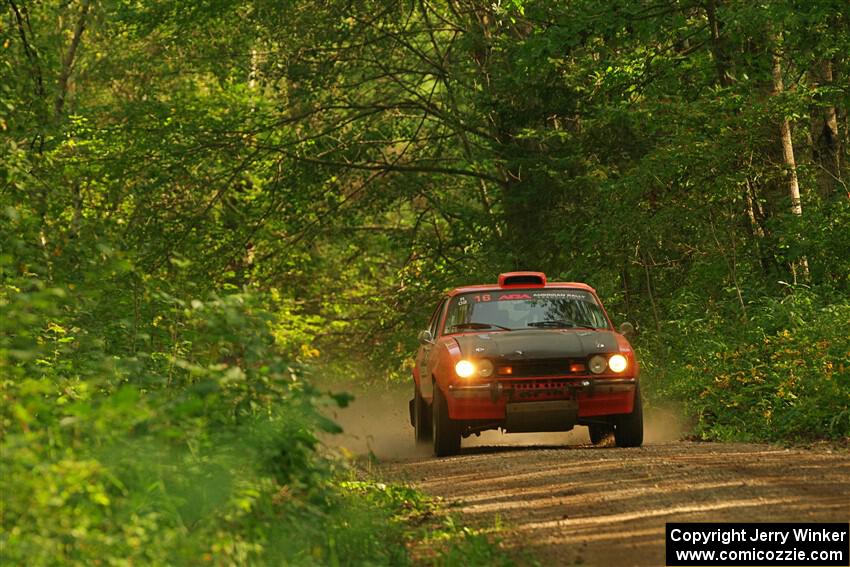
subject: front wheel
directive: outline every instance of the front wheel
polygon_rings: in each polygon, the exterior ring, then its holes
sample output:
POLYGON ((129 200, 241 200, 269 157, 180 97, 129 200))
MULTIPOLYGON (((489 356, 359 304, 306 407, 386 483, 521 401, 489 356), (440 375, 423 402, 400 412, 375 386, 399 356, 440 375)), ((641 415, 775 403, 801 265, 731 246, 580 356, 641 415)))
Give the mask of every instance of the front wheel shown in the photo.
POLYGON ((439 457, 453 455, 457 454, 460 448, 461 438, 460 432, 456 423, 449 418, 447 401, 438 385, 434 384, 433 392, 432 415, 432 431, 434 454, 439 457))
POLYGON ((641 447, 643 440, 643 420, 641 396, 639 386, 636 386, 633 410, 630 414, 626 414, 618 416, 615 422, 614 436, 617 447, 641 447))
POLYGON ((416 443, 427 443, 431 441, 432 436, 431 413, 430 409, 421 394, 419 387, 414 383, 413 420, 415 439, 416 443))

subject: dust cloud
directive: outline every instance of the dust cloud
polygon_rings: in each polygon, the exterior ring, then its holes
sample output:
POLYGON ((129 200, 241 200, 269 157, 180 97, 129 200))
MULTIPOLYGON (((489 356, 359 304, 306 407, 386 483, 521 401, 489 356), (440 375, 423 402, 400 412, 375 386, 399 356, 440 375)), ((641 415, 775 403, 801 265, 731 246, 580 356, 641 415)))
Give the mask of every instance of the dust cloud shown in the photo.
MULTIPOLYGON (((373 455, 381 460, 401 460, 431 456, 431 445, 416 445, 409 419, 408 401, 412 398, 413 387, 412 382, 408 384, 363 385, 351 384, 338 384, 328 388, 335 392, 345 391, 354 395, 354 400, 345 408, 337 408, 328 411, 328 415, 342 427, 344 433, 333 435, 323 435, 322 440, 325 447, 332 452, 347 455, 373 455)), ((515 446, 544 446, 589 445, 589 439, 586 427, 578 426, 570 432, 544 433, 519 433, 505 434, 498 430, 484 431, 479 436, 473 435, 462 440, 462 447, 515 446)), ((685 432, 684 424, 675 408, 647 407, 645 411, 645 444, 665 443, 679 440, 685 432)))
POLYGON ((414 441, 413 427, 410 425, 408 403, 413 394, 413 384, 411 380, 410 384, 376 384, 370 385, 348 384, 336 384, 329 389, 335 392, 345 391, 353 395, 355 399, 345 408, 336 408, 327 414, 344 429, 341 434, 323 436, 322 440, 325 446, 333 451, 345 454, 362 455, 374 454, 380 460, 393 460, 427 456, 432 453, 429 445, 417 445, 414 441))
POLYGON ((667 443, 680 440, 688 434, 689 428, 685 420, 682 416, 681 410, 673 405, 669 404, 664 406, 656 406, 645 407, 644 432, 644 442, 648 444, 656 444, 667 443))

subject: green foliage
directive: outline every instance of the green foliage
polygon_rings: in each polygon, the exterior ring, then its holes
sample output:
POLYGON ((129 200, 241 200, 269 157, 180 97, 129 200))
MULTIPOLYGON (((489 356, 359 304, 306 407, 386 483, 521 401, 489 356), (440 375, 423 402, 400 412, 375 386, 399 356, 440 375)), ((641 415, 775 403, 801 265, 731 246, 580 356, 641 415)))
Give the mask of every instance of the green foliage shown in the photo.
MULTIPOLYGON (((269 326, 271 318, 250 295, 236 294, 189 302, 162 294, 159 305, 163 315, 144 330, 154 334, 165 320, 172 339, 165 350, 141 350, 121 355, 104 347, 110 342, 96 328, 78 326, 87 314, 86 298, 67 289, 46 287, 32 277, 13 288, 7 285, 0 302, 0 319, 4 324, 0 363, 3 372, 2 453, 4 558, 13 562, 90 564, 95 558, 109 558, 109 562, 175 563, 195 562, 208 555, 218 563, 247 563, 265 557, 273 518, 294 517, 320 525, 334 500, 332 464, 317 457, 315 430, 337 428, 318 411, 318 405, 332 401, 316 392, 277 351, 269 326)), ((323 550, 329 542, 315 536, 309 541, 323 550)))
MULTIPOLYGON (((277 318, 263 306, 285 308, 282 298, 243 293, 211 295, 202 300, 175 296, 175 284, 144 277, 121 255, 102 247, 98 263, 92 263, 84 277, 98 283, 49 285, 30 270, 21 274, 21 255, 5 256, 1 265, 4 285, 0 293, 0 440, 0 491, 3 495, 1 543, 4 561, 32 565, 145 564, 404 565, 412 561, 409 549, 426 536, 419 524, 437 513, 437 506, 415 490, 402 486, 355 479, 348 465, 320 456, 316 432, 338 432, 339 427, 323 415, 323 406, 345 406, 351 396, 318 392, 305 377, 305 365, 288 361, 311 356, 304 347, 316 322, 286 309, 287 321, 277 318), (114 294, 129 278, 140 303, 127 302, 114 294)), ((439 564, 508 564, 508 560, 483 537, 449 522, 430 547, 429 561, 439 564)), ((21 253, 26 224, 20 215, 12 214, 2 233, 11 250, 21 253)))
MULTIPOLYGON (((493 280, 500 271, 529 268, 596 286, 614 317, 638 323, 646 380, 656 395, 682 400, 698 420, 698 435, 715 439, 840 439, 848 435, 848 291, 850 287, 850 202, 847 197, 850 18, 845 1, 616 2, 520 0, 453 2, 246 2, 230 0, 144 2, 72 0, 61 3, 6 2, 0 33, 0 431, 4 552, 18 562, 216 563, 403 562, 401 526, 407 496, 373 487, 340 484, 339 464, 318 457, 315 431, 336 429, 317 408, 347 400, 318 393, 307 378, 312 373, 407 380, 415 337, 442 290, 458 284, 493 280), (788 120, 804 214, 791 214, 790 173, 778 127, 788 120)), ((497 561, 484 535, 472 533, 435 562, 497 561)))
POLYGON ((687 409, 697 420, 696 434, 705 439, 732 440, 810 441, 820 439, 842 440, 850 437, 850 306, 844 303, 824 303, 820 297, 805 289, 796 289, 782 300, 766 299, 750 304, 750 318, 742 323, 733 323, 729 315, 713 310, 705 314, 704 307, 694 303, 695 297, 683 297, 680 302, 681 318, 669 322, 670 329, 662 335, 664 348, 657 347, 646 352, 657 393, 683 400, 687 409))

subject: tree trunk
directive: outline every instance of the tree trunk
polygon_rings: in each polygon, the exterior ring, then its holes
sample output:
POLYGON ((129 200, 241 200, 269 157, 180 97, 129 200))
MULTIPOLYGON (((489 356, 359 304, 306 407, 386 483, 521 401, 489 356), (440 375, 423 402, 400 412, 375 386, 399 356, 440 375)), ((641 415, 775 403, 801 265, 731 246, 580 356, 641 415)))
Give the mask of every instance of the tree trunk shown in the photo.
MULTIPOLYGON (((540 150, 534 141, 524 139, 518 134, 529 124, 517 119, 513 109, 502 106, 496 111, 491 112, 489 128, 495 142, 494 153, 498 156, 500 164, 495 168, 499 171, 502 209, 501 217, 502 227, 497 227, 495 233, 501 237, 506 269, 547 270, 552 261, 553 252, 552 247, 541 246, 538 237, 548 232, 543 224, 548 217, 543 213, 550 210, 554 205, 551 180, 541 170, 539 163, 540 150)), ((467 6, 468 23, 474 37, 470 47, 470 56, 478 68, 478 80, 482 86, 482 96, 493 95, 491 71, 491 51, 496 35, 510 33, 517 37, 525 37, 530 33, 530 29, 506 26, 493 17, 491 3, 477 0, 467 6)), ((482 201, 486 212, 490 210, 489 196, 482 191, 482 201)))
POLYGON ((719 83, 724 88, 729 87, 732 83, 729 59, 726 48, 721 36, 721 24, 717 17, 717 4, 716 0, 707 0, 705 7, 708 22, 711 40, 710 49, 715 65, 719 83))
MULTIPOLYGON (((837 192, 837 187, 841 182, 841 144, 836 107, 831 103, 824 106, 819 106, 813 109, 811 120, 811 129, 813 160, 818 168, 817 174, 819 193, 825 199, 831 198, 837 192)), ((811 74, 814 86, 823 88, 832 85, 834 80, 832 61, 824 60, 815 64, 811 74)))
POLYGON ((88 0, 82 0, 80 11, 74 30, 71 42, 62 60, 62 65, 58 81, 56 98, 54 102, 54 115, 57 121, 62 116, 70 82, 71 75, 76 58, 76 54, 84 32, 90 4, 88 0))
MULTIPOLYGON (((783 161, 787 170, 788 180, 788 190, 791 203, 791 213, 797 216, 802 216, 802 207, 792 139, 790 122, 787 117, 783 117, 780 122, 780 134, 783 153, 783 161)), ((784 92, 784 85, 782 76, 781 57, 774 47, 773 58, 773 90, 775 95, 779 95, 784 92)), ((798 270, 804 280, 809 280, 809 271, 807 258, 804 256, 792 264, 792 274, 796 284, 798 270)))
POLYGON ((651 254, 648 260, 643 251, 639 241, 637 249, 637 256, 643 268, 645 277, 646 287, 648 297, 652 310, 656 331, 660 333, 661 329, 660 319, 658 307, 655 300, 655 296, 653 292, 654 283, 651 273, 649 264, 651 260, 651 254))

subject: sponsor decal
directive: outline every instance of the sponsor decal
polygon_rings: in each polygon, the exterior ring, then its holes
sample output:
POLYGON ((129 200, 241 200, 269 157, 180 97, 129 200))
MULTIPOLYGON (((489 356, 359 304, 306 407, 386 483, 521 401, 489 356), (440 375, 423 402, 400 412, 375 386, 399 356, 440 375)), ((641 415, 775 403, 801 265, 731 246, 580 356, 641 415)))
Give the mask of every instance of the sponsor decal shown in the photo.
POLYGON ((508 300, 530 300, 532 299, 531 295, 523 293, 512 293, 510 294, 504 294, 499 297, 499 301, 508 300))
POLYGON ((539 293, 534 293, 533 295, 535 299, 563 299, 584 300, 588 300, 588 294, 585 294, 573 292, 543 292, 539 293))

